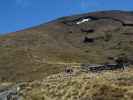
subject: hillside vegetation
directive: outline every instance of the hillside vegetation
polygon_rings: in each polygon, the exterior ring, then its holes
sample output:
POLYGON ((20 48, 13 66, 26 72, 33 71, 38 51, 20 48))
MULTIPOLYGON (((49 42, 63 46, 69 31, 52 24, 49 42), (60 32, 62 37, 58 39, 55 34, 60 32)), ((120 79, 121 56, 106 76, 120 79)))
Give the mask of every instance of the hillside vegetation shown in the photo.
POLYGON ((62 73, 50 76, 46 78, 41 81, 37 82, 37 81, 29 83, 27 86, 28 88, 24 96, 25 98, 23 99, 28 100, 133 100, 133 83, 132 85, 133 79, 133 69, 127 69, 124 71, 111 71, 99 73, 80 73, 76 74, 73 76, 66 75, 62 73))
POLYGON ((115 58, 123 55, 130 59, 130 63, 132 63, 133 57, 133 14, 132 12, 116 11, 105 11, 101 12, 97 12, 84 14, 65 17, 60 18, 56 20, 31 28, 16 32, 0 37, 0 80, 3 81, 23 81, 41 79, 47 76, 52 74, 56 74, 64 70, 64 64, 58 64, 58 62, 65 63, 81 63, 100 64, 109 62, 113 63, 115 58), (51 64, 47 62, 53 63, 51 64))

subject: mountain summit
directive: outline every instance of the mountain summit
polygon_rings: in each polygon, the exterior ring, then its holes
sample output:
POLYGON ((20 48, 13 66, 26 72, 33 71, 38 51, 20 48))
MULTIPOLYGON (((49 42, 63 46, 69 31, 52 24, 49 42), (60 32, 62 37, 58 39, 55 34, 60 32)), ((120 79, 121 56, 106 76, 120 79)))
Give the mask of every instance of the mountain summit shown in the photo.
POLYGON ((64 70, 64 64, 79 63, 83 63, 98 64, 110 62, 114 62, 114 59, 122 55, 126 56, 126 57, 130 58, 132 64, 133 48, 133 12, 123 11, 102 11, 100 12, 95 12, 83 14, 64 17, 55 20, 38 26, 20 31, 11 33, 7 35, 0 37, 0 54, 1 52, 0 61, 0 78, 2 81, 7 80, 11 81, 22 80, 30 80, 39 79, 43 77, 48 75, 57 73, 64 70))

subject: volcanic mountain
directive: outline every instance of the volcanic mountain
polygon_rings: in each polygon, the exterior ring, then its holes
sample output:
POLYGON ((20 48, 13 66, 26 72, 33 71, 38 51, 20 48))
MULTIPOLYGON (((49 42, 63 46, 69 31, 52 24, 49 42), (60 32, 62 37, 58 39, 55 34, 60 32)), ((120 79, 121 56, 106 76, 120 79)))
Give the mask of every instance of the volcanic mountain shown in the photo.
POLYGON ((98 64, 110 62, 114 62, 114 59, 119 56, 122 55, 126 56, 130 58, 132 64, 133 48, 133 12, 123 11, 98 11, 100 12, 95 12, 83 14, 64 17, 60 18, 44 24, 39 25, 39 26, 19 31, 8 34, 0 37, 0 77, 1 81, 18 81, 39 79, 45 76, 58 73, 64 70, 64 64, 79 63, 98 64))

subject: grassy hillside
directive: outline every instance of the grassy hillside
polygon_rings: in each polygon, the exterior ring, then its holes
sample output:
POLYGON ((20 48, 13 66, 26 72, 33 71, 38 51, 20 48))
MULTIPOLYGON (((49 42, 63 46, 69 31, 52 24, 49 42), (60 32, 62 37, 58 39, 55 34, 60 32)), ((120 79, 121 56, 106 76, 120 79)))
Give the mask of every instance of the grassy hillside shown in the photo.
POLYGON ((133 55, 132 50, 133 52, 133 39, 132 41, 133 35, 133 15, 131 12, 113 11, 108 11, 104 12, 97 12, 80 15, 77 15, 60 18, 45 24, 40 25, 36 27, 12 33, 0 37, 0 77, 1 81, 22 81, 29 80, 40 79, 44 77, 53 73, 58 73, 64 69, 64 65, 58 65, 59 62, 66 63, 89 63, 94 64, 92 63, 99 64, 109 62, 114 62, 115 58, 121 56, 119 55, 124 55, 128 57, 132 61, 133 55), (79 24, 76 23, 79 22, 87 18, 91 19, 89 21, 79 24))
POLYGON ((27 82, 24 86, 20 88, 20 93, 24 98, 24 100, 133 100, 133 62, 133 12, 117 11, 103 11, 101 12, 97 12, 78 15, 69 16, 60 18, 50 22, 31 28, 11 33, 7 35, 0 37, 0 83, 8 85, 8 82, 12 84, 22 82, 27 82), (68 67, 76 67, 74 66, 86 63, 89 64, 97 64, 114 63, 118 57, 123 57, 128 63, 130 67, 123 70, 107 71, 103 71, 99 73, 94 73, 90 72, 86 73, 79 70, 80 65, 74 69, 74 73, 70 74, 63 72, 68 67))

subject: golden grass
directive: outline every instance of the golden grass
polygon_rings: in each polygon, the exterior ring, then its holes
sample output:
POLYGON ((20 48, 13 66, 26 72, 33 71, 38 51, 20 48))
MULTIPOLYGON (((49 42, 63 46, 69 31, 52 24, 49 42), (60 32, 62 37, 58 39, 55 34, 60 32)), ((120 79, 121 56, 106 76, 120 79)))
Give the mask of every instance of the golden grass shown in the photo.
POLYGON ((133 100, 133 69, 127 69, 124 71, 113 71, 98 73, 80 73, 76 75, 72 76, 68 76, 61 74, 51 76, 38 83, 34 82, 30 83, 29 86, 33 88, 32 89, 26 92, 25 99, 26 100, 133 100))

